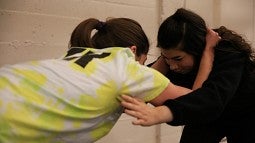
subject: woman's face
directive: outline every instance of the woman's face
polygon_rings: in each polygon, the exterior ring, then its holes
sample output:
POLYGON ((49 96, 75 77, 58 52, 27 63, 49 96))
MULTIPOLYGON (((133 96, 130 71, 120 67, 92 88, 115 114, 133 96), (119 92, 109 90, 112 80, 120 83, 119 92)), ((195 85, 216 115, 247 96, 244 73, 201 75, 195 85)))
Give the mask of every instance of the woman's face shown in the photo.
POLYGON ((166 49, 161 49, 161 54, 162 56, 165 60, 169 66, 171 70, 177 73, 185 74, 189 72, 193 69, 195 63, 194 62, 194 56, 183 51, 176 49, 172 49, 164 50, 166 49))

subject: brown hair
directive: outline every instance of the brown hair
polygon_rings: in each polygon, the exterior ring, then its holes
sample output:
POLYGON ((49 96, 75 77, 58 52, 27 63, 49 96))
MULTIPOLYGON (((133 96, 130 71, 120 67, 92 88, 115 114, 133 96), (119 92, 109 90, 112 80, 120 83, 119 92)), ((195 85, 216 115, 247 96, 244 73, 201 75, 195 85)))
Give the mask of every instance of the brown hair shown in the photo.
MULTIPOLYGON (((179 8, 174 14, 170 16, 165 20, 164 20, 159 29, 158 34, 158 47, 166 50, 170 49, 177 48, 190 54, 194 56, 197 63, 201 60, 201 58, 206 42, 206 38, 205 40, 207 30, 206 28, 206 24, 203 18, 197 14, 189 10, 183 8, 179 8)), ((222 51, 226 49, 222 48, 217 48, 221 45, 226 44, 232 47, 234 47, 232 51, 228 50, 229 52, 233 52, 237 51, 246 55, 246 57, 253 61, 255 60, 254 53, 249 43, 246 42, 240 35, 233 31, 226 28, 223 26, 219 28, 214 30, 219 33, 222 39, 221 40, 216 48, 218 50, 222 51)), ((199 64, 196 65, 199 66, 199 64)))
MULTIPOLYGON (((222 39, 221 42, 222 44, 226 43, 231 44, 231 46, 235 48, 235 50, 240 52, 244 54, 248 57, 253 61, 255 62, 255 57, 254 52, 251 47, 251 45, 247 42, 246 41, 241 35, 232 30, 225 28, 227 27, 221 26, 221 27, 217 29, 213 29, 217 32, 218 32, 222 39)), ((220 49, 223 50, 225 49, 220 49)))
POLYGON ((147 37, 140 24, 134 20, 127 18, 114 18, 110 19, 105 22, 102 22, 97 19, 93 18, 92 18, 85 20, 78 25, 74 30, 72 33, 69 45, 69 47, 89 47, 99 49, 110 47, 128 47, 135 46, 137 47, 136 54, 138 57, 142 54, 147 54, 149 50, 149 42, 147 37), (92 34, 92 30, 97 30, 93 36, 92 34))

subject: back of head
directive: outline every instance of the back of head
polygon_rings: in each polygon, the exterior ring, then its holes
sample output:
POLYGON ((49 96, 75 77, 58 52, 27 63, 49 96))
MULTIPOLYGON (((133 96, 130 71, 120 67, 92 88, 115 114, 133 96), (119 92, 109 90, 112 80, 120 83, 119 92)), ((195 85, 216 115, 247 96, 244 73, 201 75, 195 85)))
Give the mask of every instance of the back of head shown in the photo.
POLYGON ((134 20, 127 18, 114 18, 110 19, 105 22, 102 22, 97 19, 91 18, 80 23, 74 30, 71 36, 70 42, 70 46, 73 47, 90 47, 100 49, 110 47, 128 47, 135 46, 137 47, 136 54, 138 57, 142 54, 147 54, 149 50, 149 42, 147 37, 140 24, 134 20), (96 30, 94 34, 95 35, 91 35, 93 30, 96 30))
POLYGON ((165 20, 161 25, 158 32, 158 47, 165 49, 176 48, 177 48, 195 56, 196 57, 200 58, 201 56, 206 43, 205 39, 207 30, 206 28, 206 24, 205 22, 200 16, 193 12, 182 8, 180 8, 172 15, 165 20))

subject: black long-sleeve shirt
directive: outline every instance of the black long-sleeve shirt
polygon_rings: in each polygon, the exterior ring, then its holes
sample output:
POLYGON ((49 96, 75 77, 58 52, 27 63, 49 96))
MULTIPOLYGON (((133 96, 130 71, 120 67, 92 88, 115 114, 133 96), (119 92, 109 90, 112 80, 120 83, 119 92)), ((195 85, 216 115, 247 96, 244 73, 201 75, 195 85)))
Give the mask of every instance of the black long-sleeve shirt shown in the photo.
MULTIPOLYGON (((203 124, 205 124, 216 121, 229 121, 229 119, 235 122, 234 120, 246 116, 255 115, 255 70, 254 65, 245 55, 233 50, 233 47, 226 45, 222 44, 218 49, 225 49, 223 50, 219 50, 215 49, 215 57, 214 61, 213 68, 208 78, 204 83, 202 87, 184 96, 172 100, 168 100, 164 103, 173 113, 174 117, 173 121, 168 124, 173 125, 203 124)), ((194 81, 196 74, 179 75, 170 71, 166 76, 174 83, 183 86, 187 87, 191 87, 194 81)))

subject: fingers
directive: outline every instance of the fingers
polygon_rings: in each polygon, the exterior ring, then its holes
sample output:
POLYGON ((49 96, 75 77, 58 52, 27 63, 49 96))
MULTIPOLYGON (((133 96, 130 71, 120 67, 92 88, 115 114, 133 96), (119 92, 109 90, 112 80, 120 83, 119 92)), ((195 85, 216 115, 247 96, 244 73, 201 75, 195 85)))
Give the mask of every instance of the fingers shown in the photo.
POLYGON ((132 97, 126 95, 122 95, 122 99, 127 102, 129 102, 135 104, 139 103, 139 101, 132 97))
POLYGON ((122 95, 122 99, 121 103, 124 107, 132 109, 130 108, 134 106, 136 105, 140 105, 145 104, 143 100, 136 98, 131 97, 126 95, 122 95))
POLYGON ((129 102, 123 101, 122 100, 121 104, 124 108, 132 110, 135 110, 134 104, 129 102))
POLYGON ((132 116, 138 117, 137 116, 134 112, 138 112, 136 111, 141 110, 141 103, 144 104, 146 104, 142 102, 137 100, 137 99, 130 97, 131 96, 122 95, 122 99, 121 104, 124 108, 126 108, 124 112, 132 116))
POLYGON ((215 31, 207 27, 207 33, 213 35, 214 35, 219 39, 221 39, 221 35, 220 37, 219 34, 215 31))
POLYGON ((124 112, 129 115, 137 119, 133 121, 132 122, 133 125, 138 125, 145 126, 146 124, 144 117, 144 115, 143 115, 139 112, 137 112, 133 110, 125 109, 124 112))
POLYGON ((134 125, 149 126, 148 118, 151 118, 149 117, 148 116, 148 107, 146 103, 140 99, 131 97, 126 95, 122 95, 121 105, 126 108, 125 109, 124 112, 129 115, 137 119, 134 121, 132 121, 133 126, 134 125))
POLYGON ((216 46, 217 46, 217 45, 221 39, 221 37, 218 33, 211 29, 207 28, 206 43, 206 47, 210 49, 211 49, 216 46))
POLYGON ((126 109, 125 108, 124 112, 129 115, 134 117, 140 119, 144 117, 142 114, 142 113, 132 110, 126 109))
MULTIPOLYGON (((135 103, 124 101, 122 101, 121 104, 125 109, 126 107, 125 113, 127 109, 128 113, 128 114, 133 115, 137 116, 132 112, 141 112, 142 109, 143 111, 144 106, 148 106, 144 103, 140 103, 142 104, 135 103)), ((135 99, 133 100, 136 102, 139 102, 135 100, 137 99, 135 99)))
POLYGON ((126 115, 127 114, 137 119, 133 121, 132 122, 133 125, 150 126, 149 125, 144 118, 139 118, 144 116, 140 115, 138 114, 140 113, 133 112, 127 109, 125 111, 126 115))
POLYGON ((132 124, 135 125, 147 126, 144 120, 140 119, 136 119, 138 120, 132 121, 132 124))
POLYGON ((220 41, 221 37, 222 36, 218 36, 220 35, 216 32, 212 30, 217 36, 217 37, 220 41))

